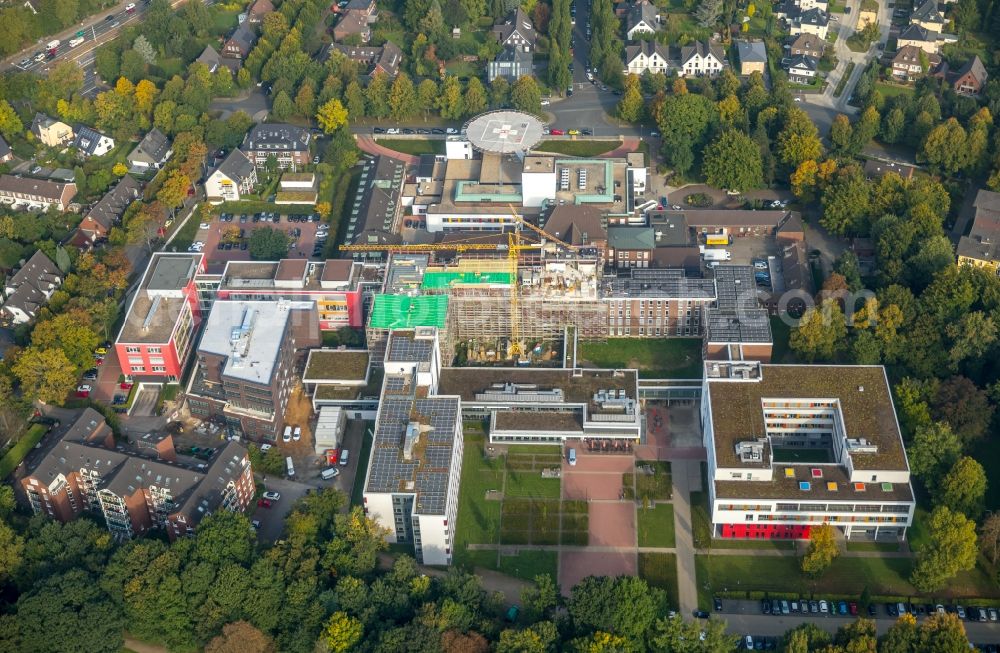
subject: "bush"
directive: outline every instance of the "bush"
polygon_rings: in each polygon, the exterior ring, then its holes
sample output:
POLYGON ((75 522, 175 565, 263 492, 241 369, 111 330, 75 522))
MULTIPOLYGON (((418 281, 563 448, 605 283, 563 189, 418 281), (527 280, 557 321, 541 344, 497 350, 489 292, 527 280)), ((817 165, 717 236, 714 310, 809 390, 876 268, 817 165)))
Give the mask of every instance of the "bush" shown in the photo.
POLYGON ((703 208, 711 206, 713 203, 712 199, 705 193, 695 193, 685 197, 684 203, 693 207, 703 208))

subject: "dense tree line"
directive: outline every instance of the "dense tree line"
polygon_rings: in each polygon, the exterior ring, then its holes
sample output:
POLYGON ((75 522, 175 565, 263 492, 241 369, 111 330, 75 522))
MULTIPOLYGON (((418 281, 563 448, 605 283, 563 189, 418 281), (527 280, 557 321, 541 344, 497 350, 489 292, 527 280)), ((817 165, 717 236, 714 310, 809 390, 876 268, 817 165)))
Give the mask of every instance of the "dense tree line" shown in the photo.
POLYGON ((104 9, 115 4, 114 0, 36 0, 30 8, 23 3, 10 3, 0 10, 0 23, 4 28, 4 38, 0 40, 0 56, 6 57, 49 35, 55 34, 76 24, 104 9))

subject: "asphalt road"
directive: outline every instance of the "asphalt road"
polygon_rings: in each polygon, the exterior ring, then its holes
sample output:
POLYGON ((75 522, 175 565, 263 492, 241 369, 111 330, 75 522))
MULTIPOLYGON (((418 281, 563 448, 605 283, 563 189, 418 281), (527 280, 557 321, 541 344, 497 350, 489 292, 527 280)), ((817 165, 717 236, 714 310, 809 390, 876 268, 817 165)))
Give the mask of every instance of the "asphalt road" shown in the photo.
MULTIPOLYGON (((835 633, 837 629, 854 621, 858 617, 832 616, 820 614, 791 614, 778 617, 761 613, 759 601, 723 600, 723 612, 714 614, 728 623, 728 632, 739 635, 766 636, 779 636, 802 623, 811 623, 828 632, 835 633)), ((1000 623, 992 622, 965 622, 966 631, 971 642, 985 644, 1000 642, 1000 623)), ((879 603, 877 616, 875 620, 879 635, 883 634, 895 623, 896 619, 887 615, 884 607, 879 603)), ((925 617, 918 617, 919 621, 925 617)))

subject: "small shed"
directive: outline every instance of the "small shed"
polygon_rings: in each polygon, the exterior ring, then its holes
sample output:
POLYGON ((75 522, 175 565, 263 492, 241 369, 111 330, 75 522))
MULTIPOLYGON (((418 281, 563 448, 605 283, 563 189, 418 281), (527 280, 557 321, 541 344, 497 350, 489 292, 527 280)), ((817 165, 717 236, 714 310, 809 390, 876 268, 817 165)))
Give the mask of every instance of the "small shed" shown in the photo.
POLYGON ((334 406, 323 406, 320 410, 315 432, 315 454, 322 456, 325 450, 338 448, 342 438, 346 422, 346 413, 342 408, 334 406))

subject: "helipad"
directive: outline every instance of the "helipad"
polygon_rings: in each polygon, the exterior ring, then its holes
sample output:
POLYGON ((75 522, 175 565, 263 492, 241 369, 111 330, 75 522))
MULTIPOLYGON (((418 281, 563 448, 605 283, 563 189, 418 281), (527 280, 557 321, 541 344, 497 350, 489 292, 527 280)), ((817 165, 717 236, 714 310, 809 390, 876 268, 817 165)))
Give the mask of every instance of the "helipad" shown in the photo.
POLYGON ((542 138, 543 124, 538 118, 530 114, 516 111, 496 111, 483 114, 470 121, 466 128, 466 135, 471 144, 480 151, 503 154, 528 151, 536 145, 542 138))

